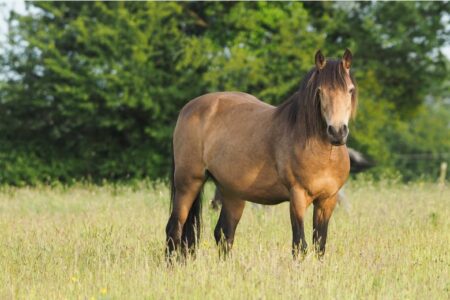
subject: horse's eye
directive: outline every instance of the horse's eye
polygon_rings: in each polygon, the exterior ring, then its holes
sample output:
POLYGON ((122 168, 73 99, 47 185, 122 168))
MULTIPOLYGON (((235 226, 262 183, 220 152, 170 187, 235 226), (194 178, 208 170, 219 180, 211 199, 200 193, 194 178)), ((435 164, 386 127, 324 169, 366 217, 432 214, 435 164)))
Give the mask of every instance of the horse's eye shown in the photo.
POLYGON ((353 94, 355 90, 354 88, 351 88, 349 91, 350 94, 353 94))

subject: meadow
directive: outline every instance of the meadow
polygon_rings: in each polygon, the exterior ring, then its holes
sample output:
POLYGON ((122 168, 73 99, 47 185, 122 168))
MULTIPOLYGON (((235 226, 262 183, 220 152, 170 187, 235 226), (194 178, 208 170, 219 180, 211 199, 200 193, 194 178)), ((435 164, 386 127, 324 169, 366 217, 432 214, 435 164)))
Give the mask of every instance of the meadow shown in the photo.
MULTIPOLYGON (((232 256, 225 260, 219 259, 212 232, 219 214, 207 207, 214 188, 208 185, 205 195, 203 214, 203 234, 197 258, 184 264, 167 267, 164 258, 164 230, 169 211, 168 190, 165 185, 142 182, 131 185, 105 185, 77 184, 68 187, 60 185, 16 188, 12 187, 0 187, 0 299, 163 299, 170 298, 197 299, 378 299, 450 299, 450 188, 431 183, 417 183, 407 184, 354 180, 345 188, 352 208, 348 211, 338 206, 331 220, 326 254, 321 262, 310 252, 303 260, 293 261, 291 254, 291 231, 287 204, 265 207, 248 204, 238 228, 232 256)), ((308 211, 306 234, 311 242, 312 206, 308 211)))

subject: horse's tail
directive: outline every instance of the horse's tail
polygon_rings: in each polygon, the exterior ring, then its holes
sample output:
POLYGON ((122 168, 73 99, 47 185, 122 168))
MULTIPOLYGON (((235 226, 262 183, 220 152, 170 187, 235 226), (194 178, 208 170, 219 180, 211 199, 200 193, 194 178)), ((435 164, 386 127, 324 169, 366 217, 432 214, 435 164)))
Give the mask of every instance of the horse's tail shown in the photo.
MULTIPOLYGON (((202 199, 203 191, 204 183, 198 192, 190 210, 182 231, 181 241, 184 247, 186 247, 190 250, 194 250, 197 248, 200 237, 201 227, 201 219, 202 199)), ((174 156, 172 152, 172 168, 170 176, 170 183, 171 195, 170 210, 172 210, 172 206, 175 199, 175 195, 176 191, 174 180, 175 174, 175 165, 174 156)))

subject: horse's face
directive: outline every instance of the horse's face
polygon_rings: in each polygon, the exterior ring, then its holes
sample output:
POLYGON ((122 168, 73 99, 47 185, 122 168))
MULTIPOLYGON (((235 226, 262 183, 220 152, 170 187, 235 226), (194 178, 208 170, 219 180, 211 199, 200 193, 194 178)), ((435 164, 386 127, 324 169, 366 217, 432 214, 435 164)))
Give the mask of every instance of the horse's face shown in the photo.
MULTIPOLYGON (((341 62, 342 66, 338 66, 341 70, 342 74, 340 74, 342 80, 341 84, 327 82, 327 78, 323 76, 323 84, 319 83, 317 94, 320 100, 321 113, 322 117, 326 124, 326 135, 332 145, 342 145, 346 143, 349 132, 348 124, 352 114, 355 88, 350 76, 351 52, 347 49, 341 62)), ((330 70, 323 70, 327 68, 324 57, 322 62, 320 62, 321 58, 316 56, 316 65, 319 63, 320 70, 329 71, 328 74, 330 74, 330 70)), ((333 72, 338 72, 335 67, 333 72)))
POLYGON ((319 93, 322 116, 326 123, 326 133, 332 145, 341 145, 345 144, 349 133, 348 125, 352 111, 352 96, 354 92, 354 87, 350 80, 347 90, 333 89, 326 87, 319 88, 319 93))

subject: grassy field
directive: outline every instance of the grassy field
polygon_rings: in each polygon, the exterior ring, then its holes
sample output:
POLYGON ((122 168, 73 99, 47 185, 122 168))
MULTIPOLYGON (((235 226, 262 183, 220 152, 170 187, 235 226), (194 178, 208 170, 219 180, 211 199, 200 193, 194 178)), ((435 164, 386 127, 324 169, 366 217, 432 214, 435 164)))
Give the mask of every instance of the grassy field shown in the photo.
MULTIPOLYGON (((232 257, 225 261, 219 260, 212 233, 219 214, 209 209, 205 200, 204 215, 204 233, 197 259, 173 268, 166 267, 163 254, 165 225, 168 217, 168 189, 161 185, 154 187, 147 183, 141 183, 134 186, 118 186, 108 185, 101 187, 80 184, 72 187, 0 188, 0 299, 18 298, 35 299, 134 299, 196 298, 327 299, 450 299, 450 189, 431 184, 378 184, 354 181, 345 189, 353 208, 348 212, 338 206, 331 220, 326 256, 322 262, 309 253, 303 261, 293 261, 290 254, 291 234, 287 204, 271 207, 247 206, 237 232, 232 257)), ((311 206, 307 221, 307 237, 311 240, 311 206)), ((211 197, 212 187, 208 186, 205 197, 211 197)))

